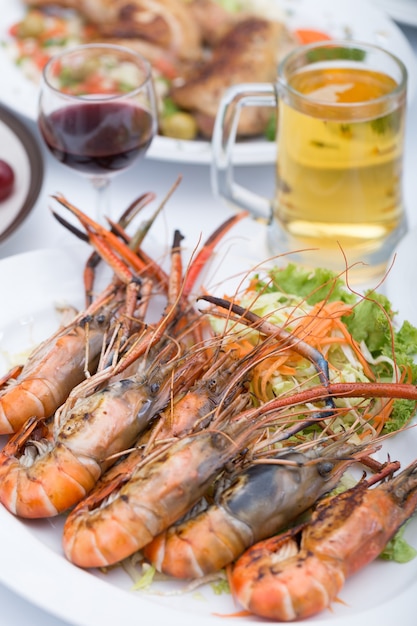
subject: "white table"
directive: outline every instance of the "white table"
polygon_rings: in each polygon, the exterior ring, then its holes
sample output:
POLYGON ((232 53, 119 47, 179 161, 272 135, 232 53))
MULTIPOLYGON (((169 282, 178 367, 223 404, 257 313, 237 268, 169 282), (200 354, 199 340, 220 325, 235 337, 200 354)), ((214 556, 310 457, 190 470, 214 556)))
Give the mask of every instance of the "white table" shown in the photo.
MULTIPOLYGON (((211 231, 214 224, 220 224, 230 213, 229 209, 212 195, 209 168, 203 165, 176 164, 145 159, 138 170, 131 170, 117 177, 112 184, 112 204, 124 208, 136 197, 146 191, 155 191, 161 200, 178 176, 183 176, 182 182, 169 203, 163 217, 159 219, 158 228, 165 229, 167 241, 175 228, 179 227, 191 245, 197 242, 201 232, 205 238, 211 231), (198 215, 198 219, 190 219, 191 212, 198 215)), ((51 192, 61 191, 73 203, 85 210, 89 197, 94 204, 94 197, 86 181, 57 163, 45 150, 45 177, 42 191, 34 209, 24 223, 7 241, 0 245, 0 258, 39 248, 62 246, 73 240, 72 236, 54 220, 49 209, 51 192)), ((5 626, 65 626, 65 622, 32 605, 0 584, 0 625, 5 626)), ((408 213, 410 229, 417 227, 417 182, 415 165, 417 161, 417 97, 408 112, 408 129, 405 162, 405 201, 408 213)), ((273 188, 273 166, 239 167, 239 177, 251 188, 269 196, 273 188)), ((401 26, 405 35, 417 53, 417 29, 401 26)), ((30 128, 37 134, 36 125, 26 121, 30 128)), ((24 555, 17 555, 22 561, 24 568, 24 555)))

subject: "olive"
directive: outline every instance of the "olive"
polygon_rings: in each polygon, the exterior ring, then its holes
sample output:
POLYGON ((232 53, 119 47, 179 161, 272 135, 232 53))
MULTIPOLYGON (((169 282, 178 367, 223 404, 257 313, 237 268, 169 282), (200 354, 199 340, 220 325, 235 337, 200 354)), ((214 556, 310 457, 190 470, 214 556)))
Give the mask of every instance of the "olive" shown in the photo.
POLYGON ((44 18, 41 13, 34 11, 28 13, 26 17, 20 23, 18 27, 18 36, 22 38, 38 37, 44 32, 45 28, 45 22, 44 18))
POLYGON ((14 172, 10 165, 5 161, 0 158, 0 201, 7 199, 11 194, 13 189, 15 177, 14 172))
POLYGON ((175 112, 170 115, 163 117, 160 124, 160 128, 162 135, 173 138, 187 140, 191 140, 195 138, 198 132, 197 124, 194 118, 191 114, 183 112, 175 112))

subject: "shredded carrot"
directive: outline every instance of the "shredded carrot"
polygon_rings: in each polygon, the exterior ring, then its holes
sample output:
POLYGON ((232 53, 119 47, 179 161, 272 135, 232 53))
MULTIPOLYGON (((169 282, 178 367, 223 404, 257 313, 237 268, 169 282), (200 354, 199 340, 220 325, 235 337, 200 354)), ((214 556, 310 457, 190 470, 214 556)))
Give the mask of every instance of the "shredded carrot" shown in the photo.
MULTIPOLYGON (((340 301, 328 302, 323 301, 315 305, 309 313, 291 321, 291 331, 293 335, 308 343, 312 347, 320 351, 329 346, 345 345, 350 347, 361 364, 365 375, 371 380, 376 379, 370 366, 367 362, 357 342, 353 339, 341 318, 350 314, 352 310, 351 306, 340 301)), ((305 358, 290 348, 281 349, 277 355, 277 344, 271 344, 265 353, 262 362, 253 369, 251 385, 254 394, 261 402, 271 399, 273 392, 272 378, 279 375, 295 378, 300 362, 305 358), (269 351, 271 356, 267 356, 269 351)), ((249 353, 254 345, 246 338, 228 345, 228 349, 235 349, 241 357, 249 353)))
MULTIPOLYGON (((349 316, 352 311, 351 305, 338 301, 329 302, 323 301, 317 304, 306 314, 300 312, 300 318, 296 318, 297 308, 287 321, 286 328, 294 336, 327 356, 329 349, 333 346, 347 346, 353 352, 365 375, 371 381, 375 381, 376 378, 371 366, 367 361, 358 343, 351 335, 342 318, 349 316)), ((252 370, 251 379, 251 387, 253 395, 260 402, 265 402, 273 398, 274 392, 274 378, 279 376, 286 377, 290 383, 292 378, 295 382, 305 357, 291 348, 286 347, 277 342, 269 341, 264 347, 260 361, 252 370)), ((390 418, 394 404, 394 399, 384 401, 376 415, 370 413, 362 416, 374 429, 379 436, 390 418)), ((239 359, 250 353, 253 348, 253 336, 249 336, 227 344, 227 349, 236 350, 239 359)), ((400 383, 410 376, 410 371, 402 371, 400 383)), ((363 436, 367 436, 370 432, 365 429, 363 436)), ((347 406, 345 412, 351 411, 347 406)))
MULTIPOLYGON (((395 401, 394 397, 390 399, 385 401, 383 406, 376 416, 374 416, 371 422, 377 433, 379 435, 382 431, 384 427, 389 420, 393 407, 395 401)), ((403 371, 400 378, 399 382, 410 382, 409 378, 409 374, 407 371, 403 371)))
POLYGON ((339 320, 343 316, 349 315, 352 310, 350 306, 338 301, 327 303, 322 302, 315 305, 309 314, 302 317, 302 319, 298 320, 294 329, 294 333, 301 338, 303 338, 303 334, 314 342, 320 343, 321 339, 328 336, 333 328, 335 320, 339 320))
POLYGON ((322 41, 331 40, 332 38, 326 33, 318 30, 312 29, 296 29, 293 33, 301 44, 307 44, 322 41))
POLYGON ((390 399, 384 403, 383 407, 378 413, 371 421, 372 426, 375 428, 377 435, 380 435, 385 425, 388 421, 390 417, 394 403, 394 399, 390 399))
POLYGON ((252 277, 249 281, 249 283, 246 289, 246 292, 251 292, 256 291, 257 286, 259 281, 257 277, 252 277))
POLYGON ((253 344, 247 339, 243 338, 238 341, 234 341, 228 342, 227 347, 228 350, 231 351, 235 350, 238 355, 238 358, 242 358, 249 354, 253 349, 253 344))
POLYGON ((261 401, 266 401, 270 398, 267 387, 272 376, 277 373, 279 368, 287 359, 287 355, 283 355, 277 358, 270 358, 266 361, 264 361, 254 369, 254 373, 252 383, 255 394, 261 401))
POLYGON ((227 618, 231 618, 253 616, 253 615, 254 614, 247 610, 242 610, 227 614, 216 613, 212 613, 213 616, 227 618))
POLYGON ((354 351, 356 356, 360 362, 363 368, 365 374, 370 380, 374 380, 375 376, 369 364, 366 360, 359 345, 353 338, 350 334, 344 323, 339 320, 337 322, 337 327, 344 336, 347 342, 351 347, 354 351))
POLYGON ((287 365, 282 364, 278 369, 278 370, 282 375, 291 376, 295 376, 297 371, 298 370, 294 367, 287 365))

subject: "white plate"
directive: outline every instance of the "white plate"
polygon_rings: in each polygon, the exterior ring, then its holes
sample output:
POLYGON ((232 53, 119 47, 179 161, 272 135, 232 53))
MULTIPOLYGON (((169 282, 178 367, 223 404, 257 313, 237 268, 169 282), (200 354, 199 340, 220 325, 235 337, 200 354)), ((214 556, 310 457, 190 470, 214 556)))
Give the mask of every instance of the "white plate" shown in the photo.
POLYGON ((394 254, 392 261, 392 267, 385 281, 385 293, 393 304, 395 310, 398 311, 398 320, 402 321, 406 320, 410 321, 413 325, 417 326, 417 292, 415 288, 417 277, 417 267, 415 262, 417 245, 417 229, 414 229, 405 236, 398 246, 394 254))
MULTIPOLYGON (((210 588, 202 588, 198 594, 174 596, 152 596, 132 590, 132 582, 122 570, 116 569, 106 574, 84 571, 73 566, 63 558, 61 547, 62 518, 43 521, 19 521, 0 506, 0 533, 3 538, 0 562, 0 581, 34 604, 76 626, 113 626, 117 624, 145 624, 149 626, 196 626, 214 626, 224 624, 224 619, 212 613, 228 614, 238 610, 228 595, 215 596, 210 588)), ((42 338, 58 324, 54 306, 65 301, 78 305, 82 301, 81 270, 87 251, 83 246, 72 249, 35 251, 0 261, 0 283, 5 293, 14 293, 14 298, 8 298, 8 305, 0 307, 0 350, 3 360, 0 364, 1 372, 7 368, 7 355, 26 349, 42 338)), ((415 626, 415 615, 417 607, 417 559, 405 565, 377 561, 350 579, 340 594, 341 602, 317 617, 301 623, 329 626, 389 626, 397 622, 403 626, 415 626)), ((392 458, 407 464, 416 456, 417 432, 413 429, 402 436, 397 436, 388 443, 392 458)), ((417 519, 413 519, 407 528, 406 537, 417 548, 417 519)), ((265 621, 249 618, 233 618, 233 624, 261 624, 265 621)), ((385 454, 381 453, 380 460, 386 459, 385 454)))
POLYGON ((413 26, 417 26, 417 4, 416 0, 372 0, 374 5, 386 13, 395 20, 401 23, 413 26))
POLYGON ((39 146, 34 137, 23 123, 12 113, 0 106, 0 158, 7 162, 13 169, 15 176, 14 186, 11 195, 0 202, 0 242, 4 241, 25 219, 33 207, 39 195, 43 180, 43 158, 39 146))
MULTIPOLYGON (((269 0, 279 6, 290 29, 303 28, 312 28, 324 31, 334 38, 347 38, 380 45, 393 52, 401 58, 409 70, 410 80, 409 95, 414 95, 417 83, 415 58, 411 47, 400 29, 382 11, 362 0, 283 0, 269 0)), ((37 87, 24 77, 17 67, 13 65, 4 48, 0 48, 0 72, 3 86, 0 90, 0 98, 3 102, 29 118, 36 119, 37 111, 37 87)), ((208 141, 184 141, 158 136, 154 140, 146 156, 153 159, 179 162, 209 164, 211 159, 211 147, 208 141)), ((235 148, 234 161, 237 165, 272 163, 275 159, 275 148, 272 142, 259 140, 241 143, 235 148)), ((21 0, 0 0, 0 39, 8 39, 7 31, 10 25, 22 18, 24 11, 24 6, 21 0)))

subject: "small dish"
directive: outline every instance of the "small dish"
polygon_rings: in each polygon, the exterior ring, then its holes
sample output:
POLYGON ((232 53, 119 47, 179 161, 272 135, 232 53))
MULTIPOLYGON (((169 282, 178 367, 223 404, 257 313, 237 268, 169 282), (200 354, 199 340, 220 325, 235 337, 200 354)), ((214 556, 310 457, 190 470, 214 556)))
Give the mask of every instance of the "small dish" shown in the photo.
POLYGON ((42 152, 35 138, 28 128, 13 114, 4 108, 0 106, 0 158, 7 162, 13 169, 15 176, 14 188, 10 196, 0 202, 0 243, 8 238, 12 233, 26 218, 36 202, 42 186, 44 169, 42 152))

